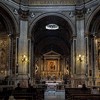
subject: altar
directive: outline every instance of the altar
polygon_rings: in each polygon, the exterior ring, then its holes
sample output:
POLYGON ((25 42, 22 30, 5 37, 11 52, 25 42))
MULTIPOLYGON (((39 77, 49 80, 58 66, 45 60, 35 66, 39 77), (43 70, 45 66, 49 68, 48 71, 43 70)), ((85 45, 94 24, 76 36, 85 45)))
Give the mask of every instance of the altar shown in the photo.
POLYGON ((47 88, 47 90, 56 90, 57 89, 57 85, 60 83, 50 82, 46 82, 47 88))
POLYGON ((61 80, 47 80, 45 84, 47 85, 47 90, 56 90, 58 85, 62 84, 64 82, 61 80))
POLYGON ((49 84, 54 83, 63 84, 63 80, 46 80, 46 84, 48 84, 51 83, 49 84))
POLYGON ((64 69, 64 65, 63 67, 60 60, 61 60, 61 55, 58 53, 51 50, 51 51, 44 54, 43 55, 43 59, 41 59, 41 63, 38 63, 37 61, 36 66, 36 71, 37 73, 35 73, 37 78, 37 74, 38 72, 38 74, 40 77, 40 83, 42 84, 46 83, 48 85, 53 84, 51 83, 55 84, 53 83, 62 84, 63 82, 64 69), (41 65, 40 67, 38 66, 41 65))

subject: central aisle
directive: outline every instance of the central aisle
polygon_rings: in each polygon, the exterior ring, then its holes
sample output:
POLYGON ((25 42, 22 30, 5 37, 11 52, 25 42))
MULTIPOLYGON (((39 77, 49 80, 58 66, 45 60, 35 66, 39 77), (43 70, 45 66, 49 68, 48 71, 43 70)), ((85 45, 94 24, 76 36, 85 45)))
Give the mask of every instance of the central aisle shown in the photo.
POLYGON ((46 90, 44 96, 44 100, 65 100, 65 90, 46 90))

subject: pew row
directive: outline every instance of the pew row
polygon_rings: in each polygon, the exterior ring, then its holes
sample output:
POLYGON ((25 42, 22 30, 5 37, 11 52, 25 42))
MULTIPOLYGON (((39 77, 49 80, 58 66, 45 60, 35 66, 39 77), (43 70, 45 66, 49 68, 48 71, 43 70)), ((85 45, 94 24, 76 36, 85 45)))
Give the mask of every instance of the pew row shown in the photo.
POLYGON ((71 94, 71 100, 100 100, 100 94, 71 94))
POLYGON ((91 94, 91 88, 87 88, 86 90, 82 90, 82 88, 65 88, 65 99, 68 100, 100 100, 100 94, 91 94))

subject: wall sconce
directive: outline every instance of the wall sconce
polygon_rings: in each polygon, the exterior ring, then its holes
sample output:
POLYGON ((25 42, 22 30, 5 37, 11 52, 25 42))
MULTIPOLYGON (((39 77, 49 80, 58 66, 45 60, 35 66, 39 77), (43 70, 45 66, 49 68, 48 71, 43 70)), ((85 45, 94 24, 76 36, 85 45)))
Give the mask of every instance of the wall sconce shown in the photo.
POLYGON ((82 63, 84 60, 84 56, 80 54, 77 56, 77 59, 78 63, 77 61, 78 65, 77 74, 82 75, 83 74, 82 67, 82 63))
POLYGON ((22 60, 21 58, 22 63, 29 61, 27 60, 27 56, 26 55, 22 55, 22 60))
POLYGON ((84 56, 83 56, 79 54, 78 57, 78 61, 82 62, 84 60, 84 56))
POLYGON ((26 55, 22 55, 21 58, 22 65, 22 69, 23 75, 26 71, 26 64, 28 61, 27 56, 26 55))

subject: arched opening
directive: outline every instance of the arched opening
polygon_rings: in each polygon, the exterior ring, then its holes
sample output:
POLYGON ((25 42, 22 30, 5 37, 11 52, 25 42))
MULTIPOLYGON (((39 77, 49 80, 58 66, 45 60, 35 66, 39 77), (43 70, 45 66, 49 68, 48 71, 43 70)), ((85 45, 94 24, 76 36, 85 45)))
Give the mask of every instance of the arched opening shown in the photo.
POLYGON ((15 34, 13 33, 16 33, 14 22, 11 17, 10 15, 4 8, 0 7, 0 81, 1 81, 0 83, 3 84, 8 84, 9 82, 9 80, 15 73, 15 42, 16 44, 15 34), (8 81, 8 82, 4 82, 7 81, 8 81), (6 80, 7 78, 8 80, 6 80))
POLYGON ((58 78, 63 79, 66 74, 69 76, 70 76, 71 58, 71 42, 72 30, 69 24, 66 20, 61 17, 54 15, 49 15, 42 18, 36 22, 32 30, 32 36, 34 39, 34 47, 35 63, 34 62, 35 70, 35 74, 37 78, 36 80, 45 79, 55 79, 57 80, 58 78), (54 65, 54 67, 52 69, 49 65, 53 63, 54 65))
POLYGON ((90 67, 91 65, 90 72, 90 76, 94 77, 93 78, 93 82, 95 82, 92 84, 97 85, 99 86, 100 84, 100 82, 98 78, 100 77, 100 72, 99 74, 100 68, 100 11, 98 11, 94 16, 90 24, 89 30, 90 34, 89 39, 89 49, 90 55, 89 53, 90 63, 90 67))

